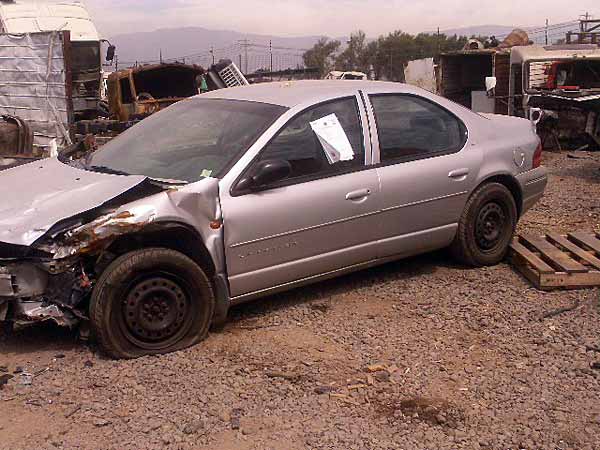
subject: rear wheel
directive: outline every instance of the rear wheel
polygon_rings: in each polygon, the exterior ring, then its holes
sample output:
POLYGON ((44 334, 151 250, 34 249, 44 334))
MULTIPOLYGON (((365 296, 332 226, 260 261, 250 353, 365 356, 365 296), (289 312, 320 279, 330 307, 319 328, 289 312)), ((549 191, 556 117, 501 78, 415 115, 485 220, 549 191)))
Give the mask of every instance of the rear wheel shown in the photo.
POLYGON ((90 305, 90 318, 93 331, 104 351, 114 358, 136 358, 144 355, 168 353, 191 346, 206 337, 214 312, 215 303, 214 296, 208 277, 196 263, 181 253, 167 249, 156 248, 136 251, 123 255, 110 264, 98 281, 93 293, 90 305))
POLYGON ((503 260, 506 254, 517 224, 517 207, 511 192, 504 185, 497 183, 488 183, 478 188, 468 201, 460 220, 457 234, 451 248, 452 253, 462 263, 473 266, 488 266, 497 264, 503 260))

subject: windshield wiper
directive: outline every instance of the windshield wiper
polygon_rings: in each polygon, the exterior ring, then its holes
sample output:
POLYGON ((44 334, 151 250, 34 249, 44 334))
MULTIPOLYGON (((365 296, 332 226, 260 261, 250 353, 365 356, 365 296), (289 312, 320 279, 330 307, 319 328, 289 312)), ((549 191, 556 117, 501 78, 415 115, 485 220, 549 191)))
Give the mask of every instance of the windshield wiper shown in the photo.
POLYGON ((86 169, 95 172, 104 173, 114 175, 130 175, 129 173, 115 169, 105 166, 98 166, 92 165, 94 166, 90 166, 86 169))

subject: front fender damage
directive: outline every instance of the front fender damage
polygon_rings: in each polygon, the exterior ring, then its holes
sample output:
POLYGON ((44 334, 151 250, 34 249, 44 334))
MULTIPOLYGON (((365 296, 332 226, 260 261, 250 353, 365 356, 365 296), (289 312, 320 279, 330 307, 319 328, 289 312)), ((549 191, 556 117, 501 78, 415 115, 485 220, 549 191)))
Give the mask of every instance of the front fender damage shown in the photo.
POLYGON ((151 232, 155 234, 167 229, 174 223, 181 223, 195 230, 201 237, 213 261, 217 273, 224 273, 224 266, 222 230, 211 229, 209 223, 222 220, 218 197, 218 180, 206 179, 199 187, 170 188, 124 205, 115 205, 110 209, 99 210, 97 216, 86 222, 77 218, 69 218, 69 222, 74 224, 56 233, 51 229, 16 258, 13 253, 6 259, 0 246, 0 321, 11 320, 17 327, 47 321, 71 328, 88 319, 87 314, 89 299, 96 283, 102 272, 117 255, 112 252, 111 245, 121 237, 151 232))

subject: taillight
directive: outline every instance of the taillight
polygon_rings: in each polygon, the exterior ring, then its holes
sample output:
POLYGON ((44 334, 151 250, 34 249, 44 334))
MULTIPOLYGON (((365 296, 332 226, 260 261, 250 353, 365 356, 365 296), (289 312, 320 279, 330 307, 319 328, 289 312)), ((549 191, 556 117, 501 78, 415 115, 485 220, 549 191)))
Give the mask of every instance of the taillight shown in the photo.
POLYGON ((540 142, 534 153, 533 158, 533 167, 534 169, 540 167, 542 163, 542 156, 543 148, 541 142, 540 142))

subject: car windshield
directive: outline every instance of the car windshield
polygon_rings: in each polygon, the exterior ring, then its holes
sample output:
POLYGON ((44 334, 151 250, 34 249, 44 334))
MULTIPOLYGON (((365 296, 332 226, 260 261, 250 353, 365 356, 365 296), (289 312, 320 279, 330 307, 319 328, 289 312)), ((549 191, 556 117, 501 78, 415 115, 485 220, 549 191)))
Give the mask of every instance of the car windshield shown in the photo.
POLYGON ((87 157, 85 167, 89 170, 117 174, 144 175, 150 178, 178 182, 194 182, 207 177, 218 177, 242 152, 246 151, 273 122, 286 111, 285 107, 262 103, 234 100, 193 98, 178 103, 145 119, 87 157))

